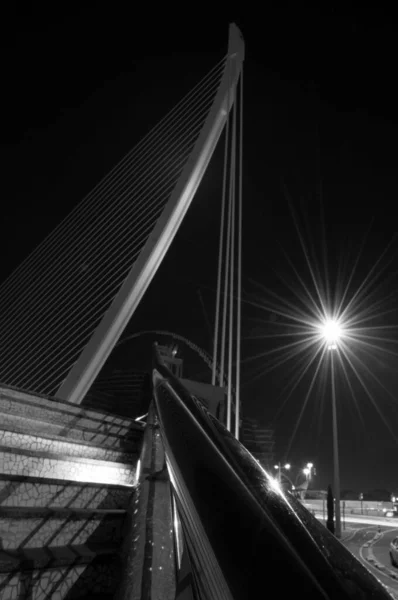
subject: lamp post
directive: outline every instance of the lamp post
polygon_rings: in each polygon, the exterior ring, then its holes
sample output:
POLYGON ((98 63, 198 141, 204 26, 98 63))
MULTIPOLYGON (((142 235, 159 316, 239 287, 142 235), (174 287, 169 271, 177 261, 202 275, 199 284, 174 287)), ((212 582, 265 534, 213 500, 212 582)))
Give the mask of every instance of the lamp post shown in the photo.
POLYGON ((281 465, 280 461, 278 464, 273 467, 278 471, 278 480, 280 485, 282 481, 282 469, 289 470, 290 470, 291 466, 289 463, 284 464, 286 465, 281 465))
POLYGON ((338 322, 334 319, 327 319, 322 327, 322 334, 326 344, 327 349, 330 353, 331 375, 332 409, 333 446, 334 485, 335 509, 335 534, 337 538, 341 538, 341 522, 340 499, 340 476, 339 463, 338 440, 338 430, 337 413, 335 385, 334 358, 335 352, 338 348, 338 343, 342 335, 342 331, 338 322))

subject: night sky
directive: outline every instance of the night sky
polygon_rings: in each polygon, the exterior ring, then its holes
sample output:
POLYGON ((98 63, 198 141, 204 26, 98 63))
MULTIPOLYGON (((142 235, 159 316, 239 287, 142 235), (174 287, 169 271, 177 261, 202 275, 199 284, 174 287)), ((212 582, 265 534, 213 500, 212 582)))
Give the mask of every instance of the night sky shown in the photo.
MULTIPOLYGON (((255 354, 272 350, 278 342, 272 336, 284 327, 269 307, 270 291, 294 301, 298 283, 291 264, 310 283, 309 271, 299 241, 296 222, 323 273, 327 265, 330 286, 338 286, 354 264, 363 244, 363 249, 352 285, 357 287, 392 240, 377 269, 379 278, 368 295, 370 302, 379 301, 388 314, 374 318, 376 324, 390 327, 380 344, 387 352, 370 353, 363 359, 385 388, 368 378, 365 383, 378 409, 354 377, 351 391, 341 377, 337 387, 339 417, 342 487, 362 491, 378 487, 398 491, 397 451, 398 429, 396 350, 398 315, 395 311, 398 261, 396 233, 397 175, 397 101, 393 19, 378 12, 347 14, 328 8, 322 13, 269 9, 268 16, 230 14, 211 20, 190 15, 138 15, 127 12, 127 4, 112 3, 112 8, 64 9, 51 14, 42 7, 31 14, 8 14, 4 20, 2 38, 3 118, 1 156, 3 171, 1 260, 0 281, 4 279, 17 265, 123 155, 224 55, 229 21, 236 21, 246 41, 244 119, 244 207, 243 404, 246 413, 275 428, 277 458, 299 465, 311 459, 317 466, 317 487, 324 488, 332 478, 331 416, 328 386, 316 385, 291 445, 290 440, 311 379, 310 373, 283 406, 283 391, 295 366, 290 364, 254 378, 254 374, 266 369, 268 358, 254 359, 255 354), (352 389, 358 401, 359 413, 352 399, 352 389)), ((216 153, 180 232, 130 327, 131 331, 160 327, 184 335, 210 352, 212 345, 207 321, 213 322, 216 281, 218 219, 222 177, 222 148, 216 153), (157 310, 160 296, 165 310, 157 310)))

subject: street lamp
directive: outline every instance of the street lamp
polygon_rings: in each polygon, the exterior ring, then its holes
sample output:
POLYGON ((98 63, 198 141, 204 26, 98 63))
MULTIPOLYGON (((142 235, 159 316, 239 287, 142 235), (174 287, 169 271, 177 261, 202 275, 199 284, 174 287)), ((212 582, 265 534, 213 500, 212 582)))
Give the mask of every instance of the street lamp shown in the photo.
POLYGON ((334 319, 327 319, 323 324, 321 328, 323 337, 326 343, 329 350, 337 350, 337 345, 342 335, 342 329, 338 321, 334 319))
POLYGON ((290 470, 291 466, 289 463, 286 463, 286 464, 282 466, 280 462, 278 464, 273 467, 278 471, 278 478, 279 484, 281 484, 282 476, 282 469, 289 470, 290 470))
POLYGON ((337 319, 327 319, 323 324, 321 328, 321 332, 327 348, 330 352, 331 362, 331 376, 332 398, 332 416, 333 438, 333 454, 334 476, 335 515, 335 534, 337 538, 341 538, 341 523, 340 500, 340 475, 339 466, 338 435, 337 413, 336 402, 335 381, 334 368, 334 353, 338 348, 338 344, 342 337, 343 333, 342 328, 337 319))
POLYGON ((314 464, 312 462, 308 462, 306 466, 303 470, 303 472, 306 476, 306 477, 309 481, 311 480, 313 471, 315 472, 314 468, 314 464))

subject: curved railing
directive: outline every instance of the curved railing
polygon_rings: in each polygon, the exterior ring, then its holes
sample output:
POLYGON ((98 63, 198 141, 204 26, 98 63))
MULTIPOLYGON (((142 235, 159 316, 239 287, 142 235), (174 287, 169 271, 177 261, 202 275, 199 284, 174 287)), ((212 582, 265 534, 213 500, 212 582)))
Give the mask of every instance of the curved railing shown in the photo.
POLYGON ((167 467, 184 535, 185 548, 190 561, 197 597, 207 599, 256 598, 262 595, 281 598, 303 597, 310 598, 390 598, 384 588, 344 546, 291 495, 282 493, 274 479, 265 472, 245 448, 214 418, 204 408, 163 365, 155 346, 154 355, 153 384, 154 406, 165 451, 167 467))

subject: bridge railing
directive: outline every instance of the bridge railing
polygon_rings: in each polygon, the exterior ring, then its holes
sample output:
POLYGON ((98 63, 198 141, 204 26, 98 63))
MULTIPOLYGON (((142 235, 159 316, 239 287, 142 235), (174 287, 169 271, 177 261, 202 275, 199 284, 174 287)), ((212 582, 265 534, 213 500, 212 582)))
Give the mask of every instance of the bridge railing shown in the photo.
POLYGON ((184 542, 199 598, 235 598, 258 597, 258 590, 280 585, 279 597, 294 597, 299 590, 313 598, 389 598, 388 594, 378 582, 328 530, 295 498, 282 492, 274 478, 269 475, 240 443, 213 417, 206 410, 163 365, 155 347, 153 370, 153 397, 172 490, 184 534, 184 542))

